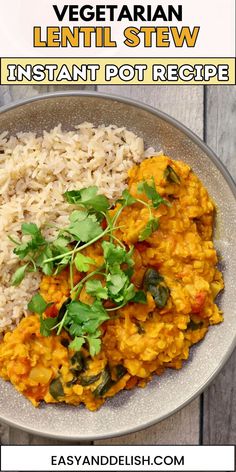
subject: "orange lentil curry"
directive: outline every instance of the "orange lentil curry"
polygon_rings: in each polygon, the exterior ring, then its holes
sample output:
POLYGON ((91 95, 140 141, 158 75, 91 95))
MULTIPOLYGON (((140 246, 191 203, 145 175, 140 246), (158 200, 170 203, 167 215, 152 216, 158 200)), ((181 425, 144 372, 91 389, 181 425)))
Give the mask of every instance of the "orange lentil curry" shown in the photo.
MULTIPOLYGON (((103 306, 110 307, 109 316, 101 325, 101 350, 92 357, 85 342, 79 351, 69 347, 70 335, 64 328, 59 334, 44 336, 40 333, 40 316, 36 313, 24 318, 14 330, 6 333, 0 347, 0 376, 11 383, 37 407, 42 399, 47 403, 64 402, 75 405, 82 403, 91 410, 95 410, 101 406, 107 397, 111 397, 121 390, 146 385, 155 374, 160 375, 167 367, 177 369, 188 359, 190 347, 204 337, 210 326, 221 322, 223 318, 214 300, 223 286, 222 275, 216 267, 217 258, 212 239, 213 222, 215 207, 207 191, 187 164, 163 156, 154 156, 133 167, 129 172, 128 190, 133 197, 141 197, 136 188, 138 183, 153 177, 158 194, 169 201, 169 205, 161 204, 152 210, 153 217, 158 219, 159 224, 144 241, 139 236, 150 217, 148 208, 137 201, 129 206, 125 206, 117 221, 115 236, 127 249, 134 245, 133 256, 134 265, 131 280, 137 290, 143 288, 145 278, 158 274, 160 286, 168 296, 164 307, 155 302, 155 293, 146 285, 146 303, 131 301, 116 311, 112 311, 113 304, 108 300, 103 300, 103 306), (168 172, 172 174, 172 178, 168 178, 168 172)), ((43 314, 43 318, 56 316, 60 308, 70 294, 70 271, 66 268, 57 275, 43 275, 40 287, 40 294, 49 305, 43 314)), ((84 249, 82 254, 101 265, 103 261, 102 241, 110 238, 106 235, 84 249)), ((83 288, 77 297, 79 301, 93 305, 94 297, 83 288)), ((73 269, 73 282, 77 283, 95 268, 91 264, 85 274, 73 269)), ((119 208, 118 203, 109 211, 111 218, 119 208)), ((95 278, 103 280, 98 273, 95 278)))

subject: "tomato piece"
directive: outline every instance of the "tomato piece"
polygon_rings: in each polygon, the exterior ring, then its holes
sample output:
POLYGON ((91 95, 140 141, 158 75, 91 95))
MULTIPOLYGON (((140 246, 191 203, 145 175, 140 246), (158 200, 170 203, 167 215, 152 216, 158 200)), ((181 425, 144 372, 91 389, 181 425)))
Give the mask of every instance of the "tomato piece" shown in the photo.
POLYGON ((53 304, 46 308, 45 313, 46 317, 54 318, 58 315, 58 311, 59 311, 56 306, 56 304, 53 304))
POLYGON ((79 283, 83 276, 81 273, 76 270, 74 270, 73 277, 73 282, 75 286, 78 282, 79 283))
POLYGON ((139 243, 135 244, 135 248, 141 253, 147 250, 147 248, 151 247, 150 246, 149 244, 144 241, 145 242, 137 242, 139 243))
POLYGON ((160 261, 159 263, 151 264, 151 267, 158 271, 160 269, 162 265, 162 264, 160 261))
POLYGON ((194 302, 192 306, 192 313, 199 313, 203 309, 206 299, 206 292, 199 292, 196 296, 194 302))
POLYGON ((125 389, 129 390, 135 387, 138 381, 138 377, 134 376, 135 377, 132 377, 128 380, 126 384, 125 389))
POLYGON ((107 222, 105 218, 104 218, 101 223, 101 226, 104 231, 107 227, 107 222))

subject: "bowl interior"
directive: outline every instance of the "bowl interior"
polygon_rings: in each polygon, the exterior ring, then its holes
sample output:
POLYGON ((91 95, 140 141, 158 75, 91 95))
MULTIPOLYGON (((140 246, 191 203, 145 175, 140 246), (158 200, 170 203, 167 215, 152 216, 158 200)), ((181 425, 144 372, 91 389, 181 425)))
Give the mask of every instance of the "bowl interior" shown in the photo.
POLYGON ((7 130, 12 134, 22 131, 33 131, 38 133, 50 129, 60 123, 66 129, 70 129, 75 125, 85 121, 92 122, 97 125, 102 124, 113 124, 126 127, 144 138, 146 147, 153 146, 157 151, 161 149, 173 158, 182 160, 189 164, 200 178, 217 204, 218 211, 215 244, 220 255, 220 264, 224 272, 225 290, 219 301, 221 307, 225 315, 225 321, 220 325, 211 328, 204 341, 192 349, 190 358, 181 371, 169 371, 159 378, 155 378, 146 388, 123 392, 108 401, 99 411, 91 413, 83 408, 60 405, 46 405, 34 410, 29 402, 16 392, 11 385, 1 380, 0 415, 3 420, 17 426, 39 434, 70 439, 74 438, 83 440, 114 436, 140 429, 164 418, 183 406, 206 386, 228 357, 233 348, 235 340, 235 325, 236 299, 234 291, 234 278, 236 274, 236 259, 234 247, 236 236, 235 222, 236 218, 236 209, 233 185, 220 165, 214 162, 214 155, 185 129, 172 120, 155 111, 129 102, 104 96, 72 93, 45 97, 4 110, 0 115, 0 132, 7 130))

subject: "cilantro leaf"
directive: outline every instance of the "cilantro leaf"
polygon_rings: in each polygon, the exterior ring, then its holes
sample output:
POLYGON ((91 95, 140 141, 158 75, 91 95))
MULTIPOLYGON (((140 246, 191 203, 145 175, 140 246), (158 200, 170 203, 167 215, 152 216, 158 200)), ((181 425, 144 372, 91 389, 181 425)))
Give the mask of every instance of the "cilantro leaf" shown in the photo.
POLYGON ((69 217, 70 222, 82 221, 86 219, 88 215, 88 212, 83 210, 76 210, 72 212, 69 217))
POLYGON ((128 279, 128 277, 121 271, 118 272, 120 273, 113 274, 109 273, 107 276, 107 285, 109 293, 112 299, 123 289, 128 279))
POLYGON ((21 260, 25 258, 28 253, 30 252, 31 248, 29 244, 27 243, 23 243, 14 248, 13 253, 17 255, 21 260))
POLYGON ((40 254, 36 260, 36 265, 41 268, 44 274, 47 275, 52 275, 53 273, 53 268, 54 266, 52 261, 48 262, 45 263, 46 260, 52 257, 52 251, 49 246, 46 246, 45 249, 42 250, 40 254))
POLYGON ((134 298, 135 294, 135 288, 133 283, 129 283, 131 284, 128 284, 125 288, 123 297, 124 301, 123 303, 128 303, 128 301, 130 301, 134 298))
POLYGON ((79 190, 74 190, 65 192, 64 195, 66 199, 69 203, 81 205, 88 209, 94 210, 98 212, 103 212, 107 211, 110 205, 108 199, 103 195, 97 195, 98 187, 94 186, 90 186, 90 187, 79 190))
POLYGON ((83 337, 78 337, 78 336, 74 338, 70 343, 68 347, 70 347, 68 348, 76 351, 80 351, 80 350, 82 346, 85 342, 85 338, 83 337))
POLYGON ((47 243, 42 235, 41 231, 37 226, 36 224, 32 223, 23 223, 21 226, 22 234, 25 235, 30 235, 32 239, 31 240, 28 244, 31 249, 34 249, 41 245, 47 243))
POLYGON ((65 322, 67 328, 72 336, 82 336, 88 334, 93 334, 103 322, 109 318, 108 314, 104 308, 101 302, 96 301, 91 305, 86 304, 80 301, 72 301, 67 307, 67 316, 65 322))
POLYGON ((122 193, 122 198, 118 199, 117 202, 122 204, 122 206, 129 206, 133 204, 137 201, 129 192, 126 188, 122 193))
POLYGON ((87 339, 89 346, 90 355, 93 357, 99 353, 101 349, 101 339, 99 339, 100 333, 99 331, 99 333, 93 336, 87 336, 87 339))
POLYGON ((21 226, 23 236, 31 236, 31 239, 25 242, 17 243, 17 247, 12 251, 22 260, 28 256, 33 259, 35 254, 38 256, 39 251, 44 250, 44 248, 47 244, 40 230, 35 223, 23 223, 21 226))
POLYGON ((130 301, 132 302, 146 304, 147 302, 147 298, 145 292, 143 290, 140 290, 136 291, 134 296, 130 301))
POLYGON ((58 321, 57 317, 53 318, 47 317, 49 318, 43 318, 41 313, 40 318, 40 334, 43 336, 49 336, 52 334, 52 330, 56 325, 58 321))
MULTIPOLYGON (((55 275, 59 274, 69 263, 71 258, 70 254, 67 253, 69 252, 68 243, 71 241, 67 238, 69 237, 60 236, 60 237, 56 239, 53 243, 50 244, 50 248, 54 257, 62 256, 60 260, 52 261, 50 261, 50 265, 51 263, 53 268, 54 268, 54 263, 56 267, 55 275), (64 256, 63 258, 63 254, 67 254, 64 256)), ((47 262, 46 262, 47 265, 49 263, 47 262)), ((45 264, 45 261, 44 262, 43 264, 45 264)))
POLYGON ((156 218, 150 218, 147 223, 143 230, 140 232, 139 237, 139 241, 143 241, 147 239, 152 233, 158 229, 159 224, 159 220, 156 218))
POLYGON ((71 242, 71 237, 69 236, 61 235, 59 236, 58 236, 52 244, 52 247, 56 249, 59 248, 59 250, 66 249, 67 249, 68 244, 71 242))
POLYGON ((29 263, 26 264, 18 268, 13 275, 11 280, 11 284, 15 286, 19 285, 23 279, 25 275, 27 267, 28 267, 29 263))
POLYGON ((28 224, 22 224, 22 233, 25 235, 30 235, 28 227, 35 226, 36 226, 37 230, 37 233, 34 227, 34 234, 32 234, 31 240, 22 243, 17 245, 17 246, 13 251, 21 260, 25 258, 27 255, 39 250, 42 246, 46 244, 46 242, 37 226, 32 223, 28 224), (27 227, 24 231, 24 225, 27 227))
POLYGON ((70 342, 69 347, 71 349, 76 351, 80 351, 81 348, 86 341, 88 342, 90 355, 93 357, 99 353, 101 348, 101 339, 98 339, 101 334, 99 330, 90 336, 77 336, 70 342))
POLYGON ((89 295, 90 294, 98 299, 107 299, 108 297, 108 291, 107 287, 103 287, 103 286, 100 280, 97 279, 87 280, 85 287, 86 287, 86 291, 89 295))
POLYGON ((104 256, 105 261, 108 265, 112 265, 116 263, 120 264, 125 263, 129 266, 133 266, 134 264, 132 257, 133 252, 133 248, 131 248, 128 252, 123 248, 119 246, 107 241, 102 241, 102 245, 104 256))
POLYGON ((81 221, 77 221, 71 222, 70 226, 67 229, 68 232, 74 236, 76 240, 84 242, 87 242, 95 238, 100 235, 103 231, 103 230, 99 223, 95 218, 94 220, 94 215, 87 215, 89 216, 85 219, 81 221))
POLYGON ((74 260, 75 265, 77 270, 81 272, 87 272, 89 269, 89 267, 92 263, 92 265, 96 265, 96 264, 95 260, 89 257, 84 256, 83 254, 79 252, 76 256, 74 260))
POLYGON ((159 204, 164 204, 168 206, 170 206, 170 204, 167 200, 163 199, 156 189, 154 180, 153 177, 150 183, 146 182, 148 181, 143 181, 139 183, 137 188, 139 193, 145 193, 148 199, 152 201, 153 208, 157 208, 161 205, 159 204))
POLYGON ((123 270, 123 271, 128 278, 131 279, 131 278, 134 273, 134 269, 132 267, 128 267, 128 268, 123 270))
POLYGON ((31 300, 28 304, 28 309, 33 312, 40 314, 40 315, 45 312, 46 308, 51 305, 53 304, 51 303, 47 303, 42 296, 38 293, 37 294, 33 296, 31 300))
POLYGON ((134 286, 130 281, 128 276, 120 269, 116 268, 114 273, 108 273, 107 278, 107 285, 109 298, 113 300, 118 304, 124 304, 131 300, 135 294, 135 290, 134 286))
POLYGON ((39 232, 41 235, 41 233, 39 229, 35 223, 23 223, 21 226, 22 234, 26 235, 30 235, 34 237, 37 236, 38 236, 39 232))

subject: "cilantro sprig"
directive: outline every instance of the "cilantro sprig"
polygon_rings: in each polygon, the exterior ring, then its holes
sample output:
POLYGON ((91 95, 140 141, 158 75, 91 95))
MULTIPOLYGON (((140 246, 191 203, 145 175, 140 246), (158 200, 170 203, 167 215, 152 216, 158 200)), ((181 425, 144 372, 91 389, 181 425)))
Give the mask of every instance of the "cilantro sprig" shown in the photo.
POLYGON ((121 197, 117 202, 120 205, 112 218, 109 211, 111 206, 108 200, 104 195, 99 195, 97 186, 92 186, 84 189, 65 192, 64 196, 67 202, 76 206, 70 214, 68 226, 59 229, 56 238, 52 241, 46 240, 41 231, 35 223, 24 223, 21 228, 22 234, 21 240, 9 237, 15 245, 14 252, 24 264, 17 269, 12 279, 12 285, 19 285, 27 272, 40 270, 47 275, 55 275, 65 268, 69 267, 70 281, 70 298, 64 302, 57 316, 52 318, 46 316, 45 312, 52 303, 47 303, 39 293, 34 296, 28 305, 29 310, 39 314, 40 318, 40 331, 43 336, 48 336, 53 332, 59 335, 64 328, 72 338, 68 348, 79 351, 85 344, 89 350, 91 356, 98 354, 101 348, 101 325, 113 316, 113 312, 121 309, 129 302, 146 304, 146 293, 142 290, 137 290, 131 279, 133 274, 133 247, 129 248, 113 233, 118 227, 117 222, 124 208, 136 204, 146 206, 149 212, 149 218, 139 237, 139 242, 146 239, 159 227, 159 220, 152 211, 162 204, 170 206, 169 202, 162 197, 156 190, 154 179, 150 181, 140 182, 137 188, 140 198, 132 196, 128 190, 124 190, 121 197), (95 260, 82 251, 98 240, 102 240, 101 246, 103 253, 103 264, 99 266, 95 260), (83 288, 92 299, 92 303, 84 303, 78 299, 83 288), (74 269, 85 275, 82 279, 74 286, 74 269), (141 199, 141 194, 145 194, 145 199, 141 199))
POLYGON ((109 200, 103 195, 98 194, 98 188, 95 186, 91 186, 80 190, 74 190, 65 192, 64 195, 68 203, 80 205, 89 210, 97 212, 105 212, 109 209, 110 205, 109 200))
POLYGON ((152 207, 156 209, 162 204, 167 206, 171 206, 170 202, 162 197, 156 190, 154 178, 149 181, 151 182, 143 181, 139 183, 137 189, 138 193, 144 193, 148 199, 153 204, 145 203, 141 200, 137 198, 137 201, 144 204, 148 208, 149 212, 149 217, 148 221, 143 229, 139 235, 139 241, 143 241, 147 239, 151 236, 153 232, 157 230, 159 226, 159 219, 153 216, 152 207))

